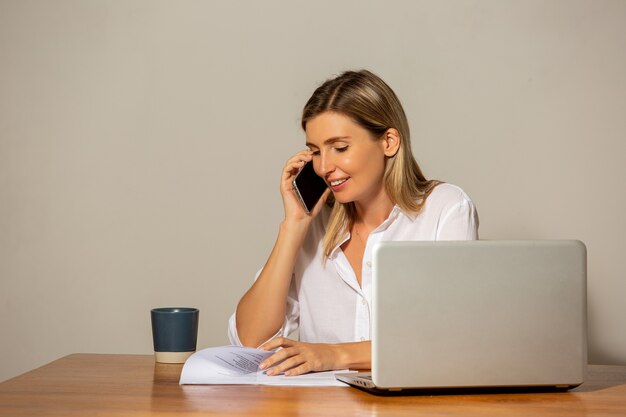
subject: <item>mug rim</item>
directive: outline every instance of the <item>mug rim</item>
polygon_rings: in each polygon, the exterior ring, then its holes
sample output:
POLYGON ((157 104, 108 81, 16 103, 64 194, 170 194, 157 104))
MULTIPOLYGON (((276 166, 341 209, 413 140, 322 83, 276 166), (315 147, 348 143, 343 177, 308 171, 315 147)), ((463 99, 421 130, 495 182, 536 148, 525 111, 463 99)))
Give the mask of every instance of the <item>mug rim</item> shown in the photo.
POLYGON ((162 314, 177 314, 194 313, 200 311, 196 308, 188 307, 158 307, 160 308, 155 308, 151 309, 152 314, 153 313, 162 314))

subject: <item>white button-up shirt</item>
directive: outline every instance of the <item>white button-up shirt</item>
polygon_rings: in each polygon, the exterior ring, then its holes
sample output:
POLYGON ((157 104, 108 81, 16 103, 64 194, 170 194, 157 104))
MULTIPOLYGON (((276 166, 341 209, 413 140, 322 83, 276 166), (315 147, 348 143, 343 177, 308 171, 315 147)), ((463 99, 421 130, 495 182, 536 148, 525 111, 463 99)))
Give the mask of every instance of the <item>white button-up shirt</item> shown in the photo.
MULTIPOLYGON (((276 335, 287 336, 297 329, 300 341, 320 343, 339 343, 371 340, 371 321, 372 247, 380 241, 425 241, 448 240, 477 240, 478 219, 475 207, 470 198, 457 186, 444 183, 435 187, 417 217, 404 213, 398 206, 394 207, 386 220, 370 234, 367 240, 363 259, 361 287, 359 286, 356 275, 340 247, 351 237, 348 233, 325 262, 323 257, 322 242, 330 210, 323 210, 311 225, 310 229, 296 260, 288 297, 284 324, 276 335)), ((229 319, 229 336, 231 343, 241 345, 237 334, 235 313, 229 319)))

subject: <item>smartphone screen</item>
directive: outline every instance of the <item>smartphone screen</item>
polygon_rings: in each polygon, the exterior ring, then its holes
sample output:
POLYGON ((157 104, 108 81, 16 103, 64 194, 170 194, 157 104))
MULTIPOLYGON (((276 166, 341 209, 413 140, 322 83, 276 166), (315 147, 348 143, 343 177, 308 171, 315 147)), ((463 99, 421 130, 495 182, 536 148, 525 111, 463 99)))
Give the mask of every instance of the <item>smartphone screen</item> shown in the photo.
POLYGON ((327 185, 325 181, 315 173, 312 163, 308 161, 296 176, 293 182, 294 188, 307 213, 311 212, 323 194, 327 187, 327 185))

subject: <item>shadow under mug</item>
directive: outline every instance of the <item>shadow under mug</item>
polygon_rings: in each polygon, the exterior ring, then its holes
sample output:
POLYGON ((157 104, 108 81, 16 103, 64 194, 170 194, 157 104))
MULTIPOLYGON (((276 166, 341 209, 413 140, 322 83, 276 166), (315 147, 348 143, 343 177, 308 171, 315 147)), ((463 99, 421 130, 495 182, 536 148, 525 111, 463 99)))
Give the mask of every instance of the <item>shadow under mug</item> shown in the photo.
POLYGON ((195 308, 181 307, 165 307, 151 309, 151 317, 154 349, 156 362, 165 363, 184 363, 189 356, 194 353, 196 349, 199 317, 199 310, 195 308))

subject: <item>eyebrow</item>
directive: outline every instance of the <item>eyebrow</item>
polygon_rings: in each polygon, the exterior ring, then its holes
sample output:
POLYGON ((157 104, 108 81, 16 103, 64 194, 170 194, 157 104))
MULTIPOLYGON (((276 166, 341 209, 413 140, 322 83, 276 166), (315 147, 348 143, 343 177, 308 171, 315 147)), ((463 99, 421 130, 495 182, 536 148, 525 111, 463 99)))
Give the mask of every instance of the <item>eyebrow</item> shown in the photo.
MULTIPOLYGON (((347 139, 351 138, 349 137, 351 136, 340 136, 336 137, 332 137, 328 139, 326 139, 323 143, 323 145, 333 144, 333 143, 347 139)), ((306 146, 312 146, 317 148, 318 146, 307 141, 306 146)))

